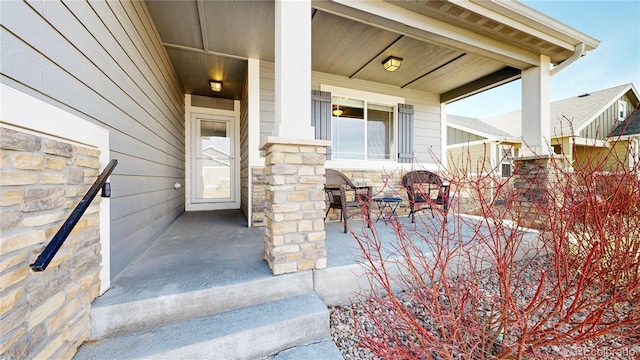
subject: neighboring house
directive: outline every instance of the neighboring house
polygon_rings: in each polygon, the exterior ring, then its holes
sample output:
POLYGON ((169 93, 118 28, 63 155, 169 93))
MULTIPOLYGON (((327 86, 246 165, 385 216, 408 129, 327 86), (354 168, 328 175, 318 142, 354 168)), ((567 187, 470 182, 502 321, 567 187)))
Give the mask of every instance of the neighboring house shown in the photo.
POLYGON ((629 169, 639 166, 640 162, 640 105, 637 104, 632 113, 609 134, 609 141, 614 142, 616 151, 620 159, 624 159, 628 164, 629 169))
MULTIPOLYGON (((2 2, 2 34, 0 71, 2 91, 3 156, 2 161, 2 262, 3 296, 11 296, 3 310, 3 350, 36 330, 43 357, 55 354, 58 330, 44 324, 65 303, 81 309, 143 252, 185 210, 241 209, 249 226, 264 225, 264 209, 269 209, 273 188, 264 186, 264 181, 277 181, 265 162, 285 161, 281 170, 317 171, 315 187, 299 198, 319 197, 325 166, 347 171, 365 182, 384 173, 418 166, 436 170, 446 159, 445 104, 519 78, 525 91, 523 123, 538 130, 524 134, 526 142, 543 155, 549 77, 598 46, 599 41, 515 1, 274 1, 191 1, 2 2), (79 169, 65 170, 64 163, 78 163, 89 180, 97 175, 96 160, 88 156, 98 156, 101 170, 111 158, 119 161, 111 177, 111 198, 101 200, 98 219, 89 225, 99 227, 100 237, 90 272, 100 273, 98 291, 91 281, 82 282, 87 294, 79 305, 62 291, 73 264, 86 271, 87 264, 68 260, 66 273, 48 273, 47 281, 27 271, 28 263, 70 212, 63 194, 76 194, 79 169), (204 139, 212 136, 227 139, 229 171, 203 182, 206 164, 199 160, 204 139), (33 220, 24 203, 33 191, 53 197, 38 204, 43 213, 33 220), (263 156, 275 144, 278 149, 313 152, 304 156, 263 156), (27 325, 7 326, 7 316, 17 321, 35 310, 27 325), (224 184, 226 190, 211 195, 204 191, 210 186, 224 184), (31 297, 29 290, 48 283, 47 291, 31 297), (72 171, 73 182, 62 184, 72 171), (302 170, 307 161, 318 162, 302 170)), ((323 224, 313 237, 324 244, 323 224)), ((321 198, 309 215, 316 216, 323 204, 321 198)), ((78 339, 63 339, 68 346, 78 345, 78 339)), ((314 264, 318 267, 326 266, 326 258, 314 264)), ((87 331, 73 330, 79 338, 87 331)), ((68 320, 58 316, 56 325, 68 320)))
POLYGON ((499 176, 507 178, 511 176, 513 168, 513 159, 518 156, 521 143, 520 139, 483 122, 478 119, 452 115, 448 115, 447 120, 447 167, 450 172, 465 176, 469 179, 496 171, 499 176))
MULTIPOLYGON (((584 166, 588 159, 596 159, 610 153, 613 146, 617 156, 609 156, 609 162, 604 165, 603 170, 612 170, 614 164, 627 163, 633 167, 633 157, 628 157, 630 149, 637 155, 637 140, 639 132, 633 119, 638 116, 634 110, 640 103, 640 97, 633 84, 626 84, 553 102, 550 107, 550 144, 556 154, 562 154, 573 168, 584 166), (622 160, 617 162, 616 157, 622 160)), ((478 162, 486 144, 486 155, 491 160, 492 169, 497 169, 497 164, 506 159, 503 155, 503 150, 513 145, 513 156, 518 156, 518 149, 525 148, 526 144, 521 141, 522 137, 521 111, 515 111, 483 119, 475 119, 449 115, 447 128, 448 136, 447 148, 450 156, 460 160, 460 151, 468 152, 473 160, 472 165, 478 162)), ((504 166, 499 171, 505 175, 504 166)), ((449 169, 453 168, 454 164, 449 163, 449 169)))

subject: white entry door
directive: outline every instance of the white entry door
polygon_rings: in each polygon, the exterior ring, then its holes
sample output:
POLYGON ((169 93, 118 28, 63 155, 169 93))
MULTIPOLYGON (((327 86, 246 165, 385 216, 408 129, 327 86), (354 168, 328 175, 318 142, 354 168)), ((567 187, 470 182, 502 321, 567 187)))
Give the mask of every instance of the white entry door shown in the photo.
POLYGON ((231 116, 203 114, 192 114, 191 121, 191 144, 192 148, 191 157, 191 180, 190 199, 192 204, 203 204, 198 208, 207 209, 216 209, 235 208, 237 197, 237 185, 236 170, 234 124, 235 118, 231 116), (209 203, 213 206, 205 206, 209 203))

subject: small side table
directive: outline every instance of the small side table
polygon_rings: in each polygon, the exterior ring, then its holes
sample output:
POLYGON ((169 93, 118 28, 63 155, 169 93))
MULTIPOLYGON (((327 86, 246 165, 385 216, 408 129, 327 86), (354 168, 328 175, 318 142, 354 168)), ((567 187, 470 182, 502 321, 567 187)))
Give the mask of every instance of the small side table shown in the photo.
POLYGON ((378 197, 374 199, 377 205, 379 212, 379 214, 376 220, 376 223, 382 218, 386 225, 391 216, 395 216, 397 208, 401 204, 402 200, 401 198, 386 196, 382 197, 378 197))

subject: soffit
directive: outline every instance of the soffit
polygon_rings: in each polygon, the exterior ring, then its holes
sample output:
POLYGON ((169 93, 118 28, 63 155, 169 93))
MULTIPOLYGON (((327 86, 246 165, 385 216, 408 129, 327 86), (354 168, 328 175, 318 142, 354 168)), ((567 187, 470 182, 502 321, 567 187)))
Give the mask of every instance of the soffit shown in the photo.
POLYGON ((556 64, 562 62, 573 54, 573 51, 554 44, 515 28, 498 22, 458 6, 454 3, 445 1, 410 1, 384 0, 404 9, 445 22, 454 24, 459 27, 493 39, 498 41, 512 45, 531 51, 546 55, 550 57, 552 63, 556 64))
MULTIPOLYGON (((518 76, 520 70, 490 57, 463 51, 426 38, 409 37, 399 32, 369 23, 364 19, 313 9, 312 15, 312 70, 321 72, 439 94, 454 93, 458 96, 476 90, 481 86, 488 87, 518 76), (380 62, 390 54, 405 59, 396 72, 385 72, 380 62)), ((246 59, 253 58, 274 63, 274 1, 217 1, 187 0, 183 1, 149 1, 145 2, 186 92, 197 95, 238 99, 246 74, 246 59), (208 84, 209 79, 223 81, 223 93, 212 93, 208 84)), ((438 1, 414 2, 392 2, 406 9, 453 24, 465 29, 480 32, 488 38, 538 51, 534 43, 547 48, 549 53, 560 51, 503 25, 496 25, 450 3, 438 1)))

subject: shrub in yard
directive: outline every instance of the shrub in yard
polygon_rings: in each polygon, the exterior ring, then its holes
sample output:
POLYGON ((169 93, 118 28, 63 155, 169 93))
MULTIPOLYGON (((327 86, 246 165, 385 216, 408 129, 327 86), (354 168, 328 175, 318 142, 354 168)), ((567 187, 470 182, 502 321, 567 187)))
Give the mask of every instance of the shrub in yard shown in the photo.
MULTIPOLYGON (((574 172, 565 169, 562 161, 548 161, 548 172, 554 176, 530 176, 524 185, 513 187, 517 179, 490 181, 482 177, 471 179, 455 171, 444 176, 451 182, 453 202, 448 214, 434 206, 435 218, 427 211, 412 224, 404 219, 391 219, 396 239, 392 245, 385 245, 374 227, 354 233, 362 252, 361 262, 373 290, 364 292, 357 307, 368 315, 355 323, 363 345, 384 359, 510 359, 582 357, 599 352, 610 358, 633 358, 640 355, 640 172, 638 167, 629 170, 621 159, 616 171, 603 172, 599 166, 584 166, 574 172), (459 216, 462 195, 476 199, 475 212, 481 216, 459 216), (527 229, 520 225, 537 218, 544 221, 538 230, 527 229)), ((611 165, 616 159, 602 155, 597 163, 611 165)))

